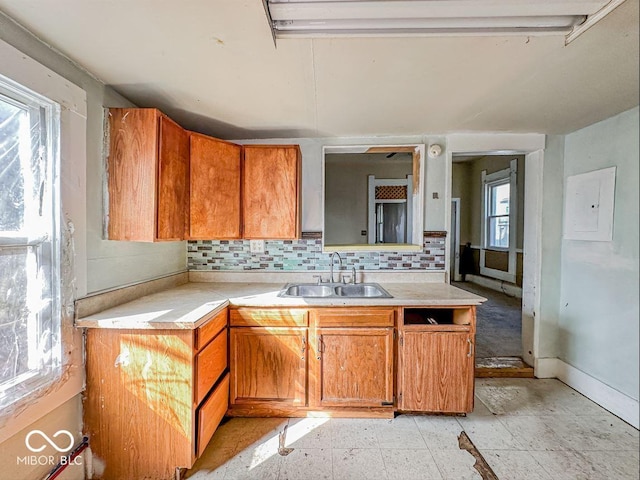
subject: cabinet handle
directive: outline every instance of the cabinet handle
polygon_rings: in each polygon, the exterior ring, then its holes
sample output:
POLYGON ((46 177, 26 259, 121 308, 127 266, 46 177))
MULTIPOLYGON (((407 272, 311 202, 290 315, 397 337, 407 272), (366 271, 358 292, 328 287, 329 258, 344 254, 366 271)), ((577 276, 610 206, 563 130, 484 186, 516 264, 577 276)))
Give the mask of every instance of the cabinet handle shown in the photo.
POLYGON ((322 346, 322 335, 320 335, 318 336, 317 353, 317 360, 320 360, 321 358, 322 346))
POLYGON ((473 344, 470 338, 467 338, 467 341, 469 345, 469 350, 467 354, 467 357, 472 357, 473 355, 473 344))
POLYGON ((301 359, 303 359, 305 358, 306 344, 306 338, 304 335, 300 338, 302 339, 302 344, 301 349, 302 355, 301 359))

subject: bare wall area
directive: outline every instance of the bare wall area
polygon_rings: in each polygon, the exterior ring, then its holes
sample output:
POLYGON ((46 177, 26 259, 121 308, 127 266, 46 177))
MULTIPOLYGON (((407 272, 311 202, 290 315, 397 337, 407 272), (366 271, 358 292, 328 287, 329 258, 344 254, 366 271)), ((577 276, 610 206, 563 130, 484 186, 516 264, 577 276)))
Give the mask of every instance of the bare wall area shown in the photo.
POLYGON ((639 157, 639 112, 638 107, 565 136, 564 156, 564 182, 570 176, 616 166, 613 241, 590 241, 562 240, 561 277, 561 290, 559 312, 558 358, 637 401, 639 397, 639 288, 639 157))

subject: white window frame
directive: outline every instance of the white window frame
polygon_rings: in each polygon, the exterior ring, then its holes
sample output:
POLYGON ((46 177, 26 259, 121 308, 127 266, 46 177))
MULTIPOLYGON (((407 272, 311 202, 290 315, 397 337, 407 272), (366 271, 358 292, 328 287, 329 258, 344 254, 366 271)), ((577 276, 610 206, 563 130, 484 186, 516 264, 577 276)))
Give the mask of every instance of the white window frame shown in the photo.
POLYGON ((84 90, 0 39, 0 74, 60 105, 60 208, 61 235, 60 240, 61 278, 62 374, 57 382, 44 390, 24 398, 8 408, 0 409, 0 444, 31 424, 75 397, 83 391, 85 380, 83 364, 83 342, 82 331, 73 327, 73 301, 87 294, 87 248, 86 244, 87 224, 87 95, 84 90))
MULTIPOLYGON (((485 222, 485 245, 487 249, 506 251, 508 251, 508 246, 506 247, 491 244, 491 218, 511 217, 509 213, 505 215, 495 215, 491 213, 492 201, 492 190, 500 186, 510 184, 508 174, 506 178, 488 182, 484 185, 485 195, 485 200, 484 204, 485 208, 484 214, 485 222)), ((511 227, 509 222, 508 235, 510 239, 511 227)), ((511 191, 509 197, 511 200, 511 191)))
POLYGON ((517 253, 516 249, 517 237, 517 159, 510 160, 510 167, 490 174, 485 170, 482 171, 482 207, 481 236, 480 263, 480 274, 484 276, 490 277, 512 283, 516 283, 517 253), (509 219, 509 245, 508 249, 501 247, 492 247, 488 245, 489 225, 490 188, 508 182, 510 186, 509 219), (499 270, 486 267, 485 258, 486 250, 508 252, 508 271, 499 270))
MULTIPOLYGON (((0 231, 0 254, 25 249, 28 255, 25 273, 28 277, 26 288, 23 294, 29 308, 25 318, 27 325, 26 351, 18 351, 19 357, 26 354, 27 370, 0 384, 0 408, 7 408, 24 398, 29 397, 58 381, 61 374, 61 310, 60 287, 60 228, 59 139, 60 109, 58 104, 5 77, 0 74, 0 93, 3 103, 13 104, 28 111, 30 125, 20 135, 20 148, 24 150, 25 132, 29 141, 33 136, 32 132, 37 126, 39 133, 37 142, 42 142, 38 154, 44 151, 45 159, 37 164, 39 168, 36 176, 43 179, 39 201, 31 197, 34 188, 28 175, 24 177, 24 193, 25 221, 19 231, 0 231)), ((34 149, 31 145, 28 151, 21 151, 22 173, 33 166, 34 149)))

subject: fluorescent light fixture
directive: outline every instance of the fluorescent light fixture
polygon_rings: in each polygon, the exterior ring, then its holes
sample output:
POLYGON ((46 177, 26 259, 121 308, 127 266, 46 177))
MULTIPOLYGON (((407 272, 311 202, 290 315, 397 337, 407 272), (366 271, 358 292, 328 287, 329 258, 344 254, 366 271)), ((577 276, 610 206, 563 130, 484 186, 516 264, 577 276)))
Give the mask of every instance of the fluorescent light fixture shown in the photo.
POLYGON ((344 0, 340 1, 310 0, 266 0, 273 33, 277 38, 298 37, 387 36, 472 35, 493 35, 516 34, 526 35, 567 34, 609 4, 610 0, 368 0, 344 0))

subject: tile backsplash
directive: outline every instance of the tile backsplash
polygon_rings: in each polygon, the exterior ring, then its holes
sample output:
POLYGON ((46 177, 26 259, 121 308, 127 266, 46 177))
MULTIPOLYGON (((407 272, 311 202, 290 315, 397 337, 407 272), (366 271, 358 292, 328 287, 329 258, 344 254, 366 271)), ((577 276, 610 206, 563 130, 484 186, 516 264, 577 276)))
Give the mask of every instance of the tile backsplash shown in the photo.
MULTIPOLYGON (((322 240, 318 238, 296 240, 265 240, 265 254, 251 254, 249 240, 206 240, 188 241, 187 246, 188 270, 211 271, 311 271, 316 270, 325 271, 329 269, 329 253, 322 253, 322 240)), ((446 237, 443 232, 426 232, 423 241, 423 248, 421 252, 340 252, 344 269, 354 267, 358 270, 411 270, 442 271, 445 267, 445 247, 446 237)))

